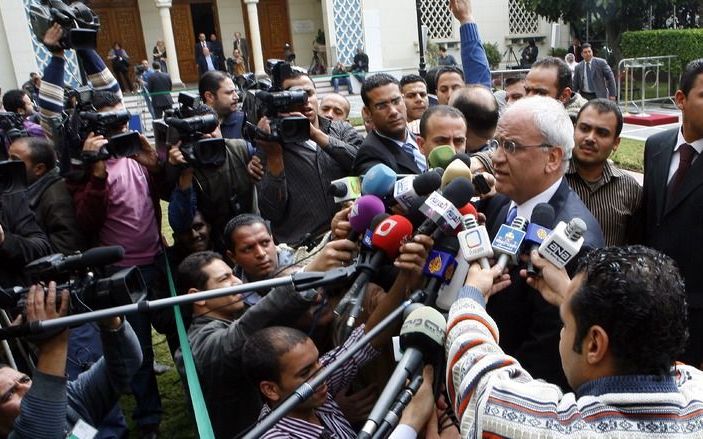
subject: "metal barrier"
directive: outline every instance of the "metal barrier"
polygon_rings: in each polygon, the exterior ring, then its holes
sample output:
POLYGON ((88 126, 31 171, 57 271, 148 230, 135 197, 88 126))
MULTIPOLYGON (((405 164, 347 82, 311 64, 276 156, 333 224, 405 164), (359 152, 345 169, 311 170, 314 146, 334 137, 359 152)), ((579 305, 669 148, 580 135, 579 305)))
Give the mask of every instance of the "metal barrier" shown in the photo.
POLYGON ((645 115, 645 103, 655 101, 669 101, 674 104, 673 96, 675 91, 672 87, 672 66, 677 66, 679 56, 672 55, 668 56, 659 56, 623 59, 619 62, 617 71, 618 89, 618 99, 627 114, 630 103, 634 108, 636 113, 645 115), (661 85, 662 87, 661 77, 664 73, 666 77, 666 92, 662 94, 661 85), (640 95, 639 99, 635 99, 635 93, 639 90, 640 95))

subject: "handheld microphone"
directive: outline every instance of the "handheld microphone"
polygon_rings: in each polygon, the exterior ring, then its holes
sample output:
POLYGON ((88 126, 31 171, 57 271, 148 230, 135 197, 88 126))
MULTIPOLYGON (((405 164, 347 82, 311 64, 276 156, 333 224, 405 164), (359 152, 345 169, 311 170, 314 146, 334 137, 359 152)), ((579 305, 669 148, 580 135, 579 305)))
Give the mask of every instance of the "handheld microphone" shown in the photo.
MULTIPOLYGON (((549 203, 539 203, 533 210, 530 223, 527 228, 525 240, 525 246, 528 250, 528 255, 532 250, 537 250, 542 243, 552 231, 551 228, 554 224, 555 216, 554 208, 549 203)), ((527 267, 527 274, 533 276, 538 274, 530 260, 528 258, 527 267)))
POLYGON ((431 249, 423 269, 423 274, 429 279, 425 287, 426 297, 425 304, 431 306, 436 302, 438 292, 443 285, 450 282, 452 279, 457 267, 456 255, 459 250, 459 243, 456 236, 446 235, 439 239, 436 245, 431 249))
POLYGON ((573 218, 568 224, 562 221, 555 228, 542 243, 538 250, 540 255, 559 268, 566 266, 579 252, 584 242, 584 235, 587 230, 587 225, 581 218, 573 218))
POLYGON ((510 225, 503 224, 494 238, 492 245, 495 254, 500 255, 496 264, 503 270, 508 264, 515 265, 517 264, 521 246, 524 240, 526 227, 528 222, 524 217, 517 216, 510 225))
POLYGON ((36 274, 40 274, 45 275, 49 273, 54 273, 57 275, 78 270, 82 270, 92 267, 100 267, 113 264, 122 260, 124 256, 124 248, 120 246, 106 246, 102 247, 96 247, 77 254, 65 256, 61 254, 55 254, 44 257, 31 262, 25 266, 25 273, 31 277, 36 274))
MULTIPOLYGON (((457 178, 463 177, 471 181, 472 175, 470 168, 463 161, 455 159, 446 167, 443 175, 442 176, 441 186, 443 190, 451 182, 457 178)), ((462 205, 466 203, 462 203, 462 205)))
POLYGON ((494 255, 492 244, 485 226, 478 224, 475 216, 466 214, 463 218, 465 229, 458 234, 458 238, 462 253, 463 259, 469 264, 478 260, 482 268, 486 269, 491 268, 487 258, 492 258, 494 255))
POLYGON ((470 169, 471 167, 471 158, 470 154, 463 152, 465 153, 459 153, 455 154, 452 160, 459 160, 466 164, 470 169))
POLYGON ((376 215, 372 220, 369 226, 365 232, 361 240, 362 248, 369 249, 373 248, 372 240, 373 232, 380 223, 391 215, 387 213, 383 212, 376 215))
POLYGON ((370 280, 378 271, 381 265, 387 260, 393 260, 398 256, 401 243, 412 235, 413 230, 412 225, 407 219, 399 215, 392 215, 378 224, 372 236, 371 241, 375 251, 366 254, 366 259, 358 261, 357 268, 359 273, 348 291, 342 299, 335 310, 335 314, 341 315, 349 304, 353 305, 343 331, 343 338, 346 339, 351 332, 360 313, 366 286, 370 280))
POLYGON ((391 168, 384 164, 378 163, 369 169, 363 177, 361 184, 361 190, 362 194, 371 194, 382 198, 391 193, 396 182, 396 173, 391 168))
POLYGON ((389 410, 397 395, 406 386, 406 381, 421 373, 423 364, 435 361, 444 356, 444 341, 446 333, 446 320, 438 311, 428 306, 424 306, 410 313, 403 323, 400 332, 400 344, 404 351, 403 355, 371 412, 367 421, 359 434, 358 438, 371 438, 389 410))
POLYGON ((372 221, 378 214, 385 212, 385 205, 381 199, 374 195, 363 195, 356 200, 351 209, 349 215, 349 221, 353 231, 348 240, 357 241, 359 236, 368 230, 372 221))
POLYGON ((441 187, 441 175, 435 171, 432 170, 422 174, 407 176, 397 181, 394 187, 393 196, 396 202, 406 211, 410 210, 419 198, 430 194, 441 187))
POLYGON ((444 169, 450 164, 453 159, 455 155, 455 151, 451 146, 447 145, 443 145, 435 147, 428 156, 428 164, 430 168, 434 168, 438 167, 444 169))
POLYGON ((354 176, 350 176, 332 181, 328 189, 328 193, 334 197, 335 203, 341 203, 347 201, 358 199, 361 195, 361 181, 359 177, 354 176))
POLYGON ((462 224, 461 217, 457 207, 463 206, 470 200, 473 195, 473 187, 469 179, 462 177, 457 177, 445 188, 442 195, 437 192, 433 192, 420 207, 420 211, 424 214, 427 219, 418 227, 417 233, 422 234, 431 235, 434 239, 441 233, 451 234, 455 230, 462 224))

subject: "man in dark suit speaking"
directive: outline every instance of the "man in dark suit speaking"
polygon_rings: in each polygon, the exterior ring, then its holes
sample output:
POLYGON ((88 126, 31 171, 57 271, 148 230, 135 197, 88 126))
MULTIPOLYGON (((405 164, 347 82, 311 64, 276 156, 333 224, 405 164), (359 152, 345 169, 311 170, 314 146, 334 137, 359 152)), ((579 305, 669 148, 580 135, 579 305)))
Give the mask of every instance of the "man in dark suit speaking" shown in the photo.
POLYGON ((155 119, 161 119, 164 111, 173 107, 173 100, 170 93, 172 89, 172 82, 170 77, 168 74, 161 71, 160 63, 155 62, 152 64, 153 72, 148 78, 146 86, 151 96, 151 99, 154 110, 154 115, 155 119))
POLYGON ((616 100, 617 92, 613 71, 604 59, 593 56, 593 50, 590 44, 586 44, 581 45, 583 59, 575 68, 573 79, 574 90, 589 100, 597 98, 606 98, 612 100, 616 100))
MULTIPOLYGON (((569 187, 564 176, 574 145, 574 130, 568 114, 560 102, 548 97, 535 96, 521 99, 507 109, 499 121, 494 139, 489 142, 495 150, 492 156, 498 195, 487 200, 481 209, 486 214, 486 226, 490 236, 494 237, 503 223, 510 223, 517 214, 529 220, 536 205, 540 203, 549 203, 554 209, 556 217, 555 224, 560 221, 567 222, 576 217, 580 218, 588 225, 582 252, 605 245, 599 224, 580 199, 569 187)), ((528 286, 520 276, 518 268, 512 267, 511 272, 511 285, 505 290, 493 296, 486 308, 501 330, 500 345, 510 355, 515 357, 534 378, 540 378, 567 388, 559 355, 559 334, 561 327, 558 308, 547 303, 537 291, 528 286)))
POLYGON ((383 163, 399 174, 417 174, 423 172, 427 169, 426 159, 420 151, 414 136, 408 128, 406 108, 403 97, 400 91, 399 81, 394 77, 384 73, 378 73, 367 78, 364 82, 360 92, 364 105, 362 112, 364 119, 372 119, 374 128, 366 137, 357 154, 353 168, 355 174, 360 175, 378 163, 383 163))
POLYGON ((689 62, 682 75, 680 86, 675 95, 675 103, 682 112, 682 126, 649 137, 645 145, 643 197, 644 243, 666 254, 675 260, 684 278, 688 309, 689 339, 685 353, 680 359, 696 367, 703 367, 703 259, 702 255, 703 243, 703 161, 699 158, 703 149, 703 70, 703 58, 689 62))

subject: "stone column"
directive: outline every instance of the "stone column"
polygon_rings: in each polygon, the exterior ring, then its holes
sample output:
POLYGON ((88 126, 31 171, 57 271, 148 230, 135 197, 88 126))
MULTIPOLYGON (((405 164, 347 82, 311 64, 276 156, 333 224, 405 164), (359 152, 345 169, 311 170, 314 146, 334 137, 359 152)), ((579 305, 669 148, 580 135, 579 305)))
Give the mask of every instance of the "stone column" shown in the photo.
POLYGON ((155 0, 156 7, 159 11, 164 42, 166 48, 167 58, 168 72, 171 78, 173 85, 183 87, 184 85, 180 77, 177 55, 170 12, 172 4, 172 0, 155 0))
POLYGON ((255 73, 257 77, 265 75, 261 42, 257 6, 259 0, 244 0, 247 6, 247 10, 250 32, 249 39, 253 56, 254 62, 255 73))

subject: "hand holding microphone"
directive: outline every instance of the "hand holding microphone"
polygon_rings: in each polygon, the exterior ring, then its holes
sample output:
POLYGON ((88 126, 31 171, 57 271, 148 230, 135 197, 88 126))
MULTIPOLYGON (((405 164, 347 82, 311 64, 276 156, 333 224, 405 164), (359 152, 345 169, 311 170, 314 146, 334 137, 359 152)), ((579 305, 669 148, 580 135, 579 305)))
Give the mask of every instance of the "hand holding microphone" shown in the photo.
POLYGON ((539 291, 544 299, 549 303, 555 306, 560 306, 564 299, 571 280, 565 268, 556 266, 543 257, 536 251, 532 251, 530 256, 532 264, 539 270, 539 276, 530 276, 526 270, 521 270, 520 275, 525 278, 528 285, 539 291))
POLYGON ((511 282, 509 274, 503 273, 503 269, 497 265, 487 269, 483 268, 477 263, 472 263, 469 269, 465 284, 466 286, 470 286, 480 290, 486 302, 494 294, 504 289, 509 286, 511 282))

